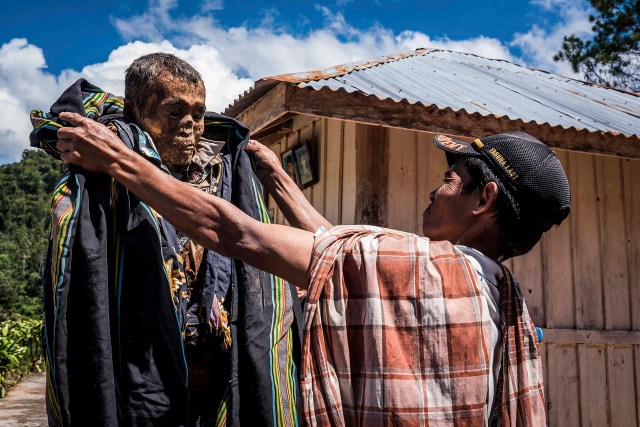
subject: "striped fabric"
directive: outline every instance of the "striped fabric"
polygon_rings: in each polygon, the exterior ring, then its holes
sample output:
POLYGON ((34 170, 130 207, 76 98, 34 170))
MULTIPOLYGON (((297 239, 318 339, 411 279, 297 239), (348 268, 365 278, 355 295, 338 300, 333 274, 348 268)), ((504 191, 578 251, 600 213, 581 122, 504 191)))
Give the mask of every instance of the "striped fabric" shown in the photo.
POLYGON ((44 313, 45 360, 47 368, 47 409, 50 425, 62 426, 76 423, 102 425, 146 423, 150 420, 162 420, 174 425, 182 425, 186 417, 187 389, 186 368, 177 313, 173 303, 169 279, 164 268, 161 250, 163 243, 158 216, 142 202, 132 202, 128 192, 113 180, 97 179, 92 181, 80 172, 69 171, 58 185, 53 193, 51 230, 47 263, 44 273, 44 313), (127 220, 132 217, 139 221, 141 233, 129 230, 127 220), (160 333, 156 336, 147 334, 151 327, 160 333), (96 211, 104 214, 98 217, 90 214, 96 211), (156 260, 146 254, 158 255, 156 260), (137 246, 131 242, 143 242, 137 246))
MULTIPOLYGON (((150 422, 171 425, 187 425, 187 370, 178 315, 183 301, 175 297, 179 290, 171 288, 171 280, 164 264, 179 265, 175 252, 168 252, 161 220, 152 209, 108 176, 88 173, 71 165, 52 194, 51 231, 46 264, 43 274, 45 359, 47 368, 46 406, 50 425, 146 425, 150 422)), ((47 114, 35 110, 31 115, 34 128, 30 136, 32 144, 57 158, 57 116, 60 111, 73 111, 98 120, 102 114, 115 119, 109 124, 128 147, 142 154, 153 149, 152 144, 137 126, 123 122, 111 114, 122 112, 123 99, 109 94, 83 80, 79 80, 66 90, 47 114)), ((158 154, 147 158, 160 167, 158 154)))
MULTIPOLYGON (((487 425, 488 390, 490 330, 490 319, 477 274, 464 255, 456 251, 449 242, 434 242, 411 234, 367 226, 334 227, 316 238, 305 321, 301 383, 305 422, 310 426, 341 425, 358 426, 395 425, 412 426, 487 425)), ((506 313, 505 354, 504 378, 509 378, 509 386, 504 387, 502 415, 507 425, 544 425, 544 399, 542 393, 542 380, 535 336, 523 300, 514 297, 514 292, 506 292, 503 307, 511 307, 511 312, 506 313)))
MULTIPOLYGON (((293 359, 293 342, 295 334, 292 326, 294 322, 293 297, 298 295, 292 294, 290 285, 282 279, 273 275, 269 275, 271 287, 271 300, 273 308, 269 338, 270 351, 269 356, 269 361, 272 390, 273 426, 297 426, 296 396, 297 392, 297 377, 296 366, 293 359)), ((262 195, 255 177, 252 177, 252 186, 256 204, 260 209, 259 221, 266 223, 271 223, 262 195)))
MULTIPOLYGON (((212 348, 207 369, 216 376, 199 407, 189 406, 189 423, 197 419, 219 425, 293 426, 298 424, 298 370, 301 342, 294 309, 300 308, 294 287, 281 279, 208 250, 198 273, 202 288, 201 298, 188 298, 182 256, 177 252, 178 242, 173 227, 146 205, 109 177, 87 173, 71 165, 70 171, 58 186, 54 195, 52 232, 45 278, 45 328, 48 376, 47 408, 52 425, 75 425, 147 425, 150 418, 155 420, 153 424, 183 425, 187 418, 187 375, 182 340, 197 327, 206 332, 214 298, 223 296, 228 307, 232 347, 227 351, 217 351, 207 338, 190 349, 206 353, 212 348), (197 305, 194 329, 187 325, 187 311, 197 305), (143 354, 141 346, 152 340, 147 347, 153 350, 143 354), (94 291, 83 300, 78 296, 86 290, 94 291), (85 255, 84 246, 99 254, 85 255), (68 298, 72 287, 74 298, 68 298)), ((30 136, 32 146, 41 148, 57 159, 57 116, 62 111, 73 111, 107 124, 131 148, 165 171, 150 139, 136 125, 122 120, 123 99, 104 92, 81 78, 64 92, 48 113, 33 110, 31 117, 34 129, 30 136)), ((207 111, 203 138, 226 143, 220 154, 221 174, 217 195, 229 201, 256 220, 269 222, 260 186, 244 147, 249 142, 249 131, 236 120, 207 111)))
MULTIPOLYGON (((103 116, 113 114, 121 114, 124 107, 124 98, 112 95, 92 85, 83 85, 82 107, 85 116, 94 119, 103 116)), ((56 146, 57 140, 57 130, 62 126, 51 113, 46 113, 40 110, 32 110, 30 114, 30 118, 34 131, 33 130, 32 146, 36 146, 43 149, 54 158, 60 159, 60 153, 56 146)))
MULTIPOLYGON (((199 298, 192 298, 189 310, 199 314, 187 331, 197 330, 198 337, 187 346, 187 357, 190 362, 207 369, 202 360, 214 361, 208 368, 217 377, 205 391, 194 386, 198 401, 190 414, 190 423, 194 420, 194 413, 199 414, 199 421, 206 424, 210 418, 215 425, 235 426, 240 425, 281 426, 293 426, 298 424, 298 371, 300 348, 298 321, 294 314, 294 306, 299 303, 293 286, 282 279, 238 261, 229 260, 211 251, 205 251, 196 281, 203 284, 199 298), (210 324, 213 296, 223 296, 228 311, 232 345, 227 351, 211 350, 207 340, 210 334, 205 327, 210 324), (211 397, 204 397, 205 393, 212 393, 211 397), (201 308, 194 307, 196 302, 201 308)), ((219 155, 223 170, 217 195, 229 201, 251 217, 268 224, 270 220, 262 195, 262 188, 252 168, 251 161, 244 149, 249 137, 247 129, 231 119, 208 112, 205 116, 204 139, 226 142, 219 155)), ((190 375, 193 384, 198 380, 190 375)))
POLYGON ((55 326, 58 316, 60 293, 65 274, 70 270, 71 238, 78 212, 79 194, 77 190, 78 186, 77 180, 69 175, 65 175, 55 188, 52 198, 52 214, 48 263, 52 286, 44 290, 51 295, 45 295, 45 300, 50 299, 55 310, 53 334, 45 333, 45 365, 47 369, 47 376, 46 405, 51 418, 55 421, 54 425, 62 425, 62 417, 60 409, 56 376, 56 364, 52 363, 54 350, 53 344, 56 340, 56 330, 55 326), (72 186, 67 182, 72 178, 72 186))
MULTIPOLYGON (((44 328, 47 375, 47 409, 51 426, 90 422, 100 424, 147 422, 151 419, 162 420, 179 426, 186 418, 186 368, 176 310, 173 305, 169 278, 164 270, 161 256, 150 263, 140 250, 129 243, 133 241, 126 224, 118 223, 130 213, 131 200, 125 190, 112 180, 95 185, 82 174, 69 172, 58 184, 53 193, 51 231, 44 282, 45 317, 44 328), (145 340, 162 356, 155 355, 146 360, 139 375, 139 357, 147 352, 135 346, 145 340), (147 330, 152 325, 164 330, 164 337, 141 337, 136 329, 147 330), (148 305, 141 302, 134 287, 147 290, 143 296, 152 303, 148 305), (106 212, 99 220, 89 216, 95 210, 106 212), (145 271, 145 277, 140 276, 139 271, 145 271), (85 408, 77 406, 81 400, 85 408), (170 384, 161 389, 160 384, 170 384), (94 253, 82 248, 91 248, 94 253)), ((160 224, 154 212, 141 202, 132 212, 143 226, 148 225, 146 252, 159 255, 163 240, 160 234, 160 224)))

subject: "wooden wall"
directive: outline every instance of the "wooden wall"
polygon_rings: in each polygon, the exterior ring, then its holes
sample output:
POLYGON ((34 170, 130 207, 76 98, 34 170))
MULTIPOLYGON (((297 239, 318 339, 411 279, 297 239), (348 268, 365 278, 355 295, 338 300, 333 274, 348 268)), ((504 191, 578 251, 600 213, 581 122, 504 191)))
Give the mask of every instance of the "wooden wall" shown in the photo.
MULTIPOLYGON (((551 230, 529 254, 506 262, 521 283, 533 321, 546 332, 542 345, 549 426, 640 426, 640 161, 555 150, 569 177, 572 193, 572 212, 561 226, 551 230)), ((379 135, 382 128, 329 119, 296 116, 292 132, 271 148, 278 153, 305 139, 314 140, 313 153, 319 167, 320 181, 304 192, 312 204, 334 224, 350 224, 362 217, 355 207, 360 189, 367 179, 356 175, 356 170, 362 171, 363 138, 379 135)), ((388 145, 388 161, 379 166, 381 176, 387 175, 386 184, 378 186, 386 196, 385 226, 421 234, 421 213, 429 203, 428 193, 438 186, 447 167, 444 155, 432 145, 433 134, 385 127, 383 134, 388 145)), ((270 200, 276 222, 284 224, 284 219, 270 200)), ((367 174, 375 174, 370 161, 367 174)))
MULTIPOLYGON (((317 184, 304 190, 304 194, 316 209, 320 212, 333 224, 355 224, 356 177, 355 136, 356 127, 355 123, 316 118, 301 115, 294 118, 293 131, 269 147, 277 154, 281 155, 296 145, 307 140, 312 141, 312 156, 316 164, 319 180, 317 184)), ((274 222, 282 224, 287 223, 272 199, 268 199, 268 206, 270 211, 274 213, 274 222)))

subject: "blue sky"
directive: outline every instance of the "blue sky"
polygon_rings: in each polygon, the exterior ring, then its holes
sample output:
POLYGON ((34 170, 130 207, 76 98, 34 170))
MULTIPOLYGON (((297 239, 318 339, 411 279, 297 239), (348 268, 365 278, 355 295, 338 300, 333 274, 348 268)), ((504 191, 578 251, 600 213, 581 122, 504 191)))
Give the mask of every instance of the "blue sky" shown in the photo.
POLYGON ((28 144, 28 112, 32 109, 48 109, 61 91, 80 76, 105 89, 121 95, 125 67, 138 56, 155 51, 168 51, 186 59, 203 74, 208 91, 207 104, 210 110, 221 111, 258 78, 276 74, 324 68, 343 63, 426 47, 465 51, 488 57, 499 58, 565 75, 573 75, 567 65, 554 63, 551 58, 559 48, 564 34, 589 34, 588 5, 584 0, 468 1, 340 0, 320 3, 293 1, 170 0, 77 2, 61 1, 10 2, 0 15, 0 163, 16 161, 28 144))

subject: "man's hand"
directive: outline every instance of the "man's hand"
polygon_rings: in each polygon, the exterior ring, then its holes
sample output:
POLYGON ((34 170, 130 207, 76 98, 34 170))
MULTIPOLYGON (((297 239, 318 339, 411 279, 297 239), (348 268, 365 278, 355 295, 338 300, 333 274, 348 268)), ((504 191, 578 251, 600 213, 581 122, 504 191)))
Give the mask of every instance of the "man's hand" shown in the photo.
POLYGON ((261 182, 266 186, 271 181, 275 179, 275 174, 279 172, 284 172, 277 155, 266 146, 255 140, 251 140, 245 149, 253 159, 256 169, 256 173, 261 182))
POLYGON ((162 171, 146 159, 127 147, 105 126, 77 114, 61 113, 60 118, 74 126, 60 129, 58 147, 62 152, 61 156, 64 161, 73 163, 91 171, 107 173, 152 207, 180 231, 196 242, 227 257, 244 261, 257 268, 274 274, 303 288, 308 285, 307 272, 313 249, 313 234, 279 225, 264 224, 250 217, 229 202, 179 181, 162 171))
POLYGON ((269 193, 273 198, 289 223, 294 227, 314 233, 321 226, 328 228, 332 226, 309 202, 297 185, 282 167, 277 155, 266 146, 256 141, 252 140, 245 149, 253 159, 258 177, 269 193))
POLYGON ((109 173, 111 168, 116 162, 121 151, 126 148, 120 139, 107 127, 95 121, 75 113, 63 112, 58 117, 73 126, 60 128, 57 133, 59 140, 56 146, 61 153, 61 159, 66 162, 76 164, 89 171, 104 173, 109 173))

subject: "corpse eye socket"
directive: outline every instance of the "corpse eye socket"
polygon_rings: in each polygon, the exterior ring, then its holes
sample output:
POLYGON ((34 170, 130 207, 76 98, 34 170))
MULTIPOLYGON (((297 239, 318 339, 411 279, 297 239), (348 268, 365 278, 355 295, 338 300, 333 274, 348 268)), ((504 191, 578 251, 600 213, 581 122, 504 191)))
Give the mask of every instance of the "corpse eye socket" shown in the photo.
POLYGON ((169 117, 172 119, 178 119, 180 117, 180 113, 176 111, 170 111, 169 113, 169 117))
POLYGON ((205 111, 204 107, 198 106, 199 107, 193 109, 192 112, 192 116, 195 121, 200 121, 203 119, 205 112, 205 111))

